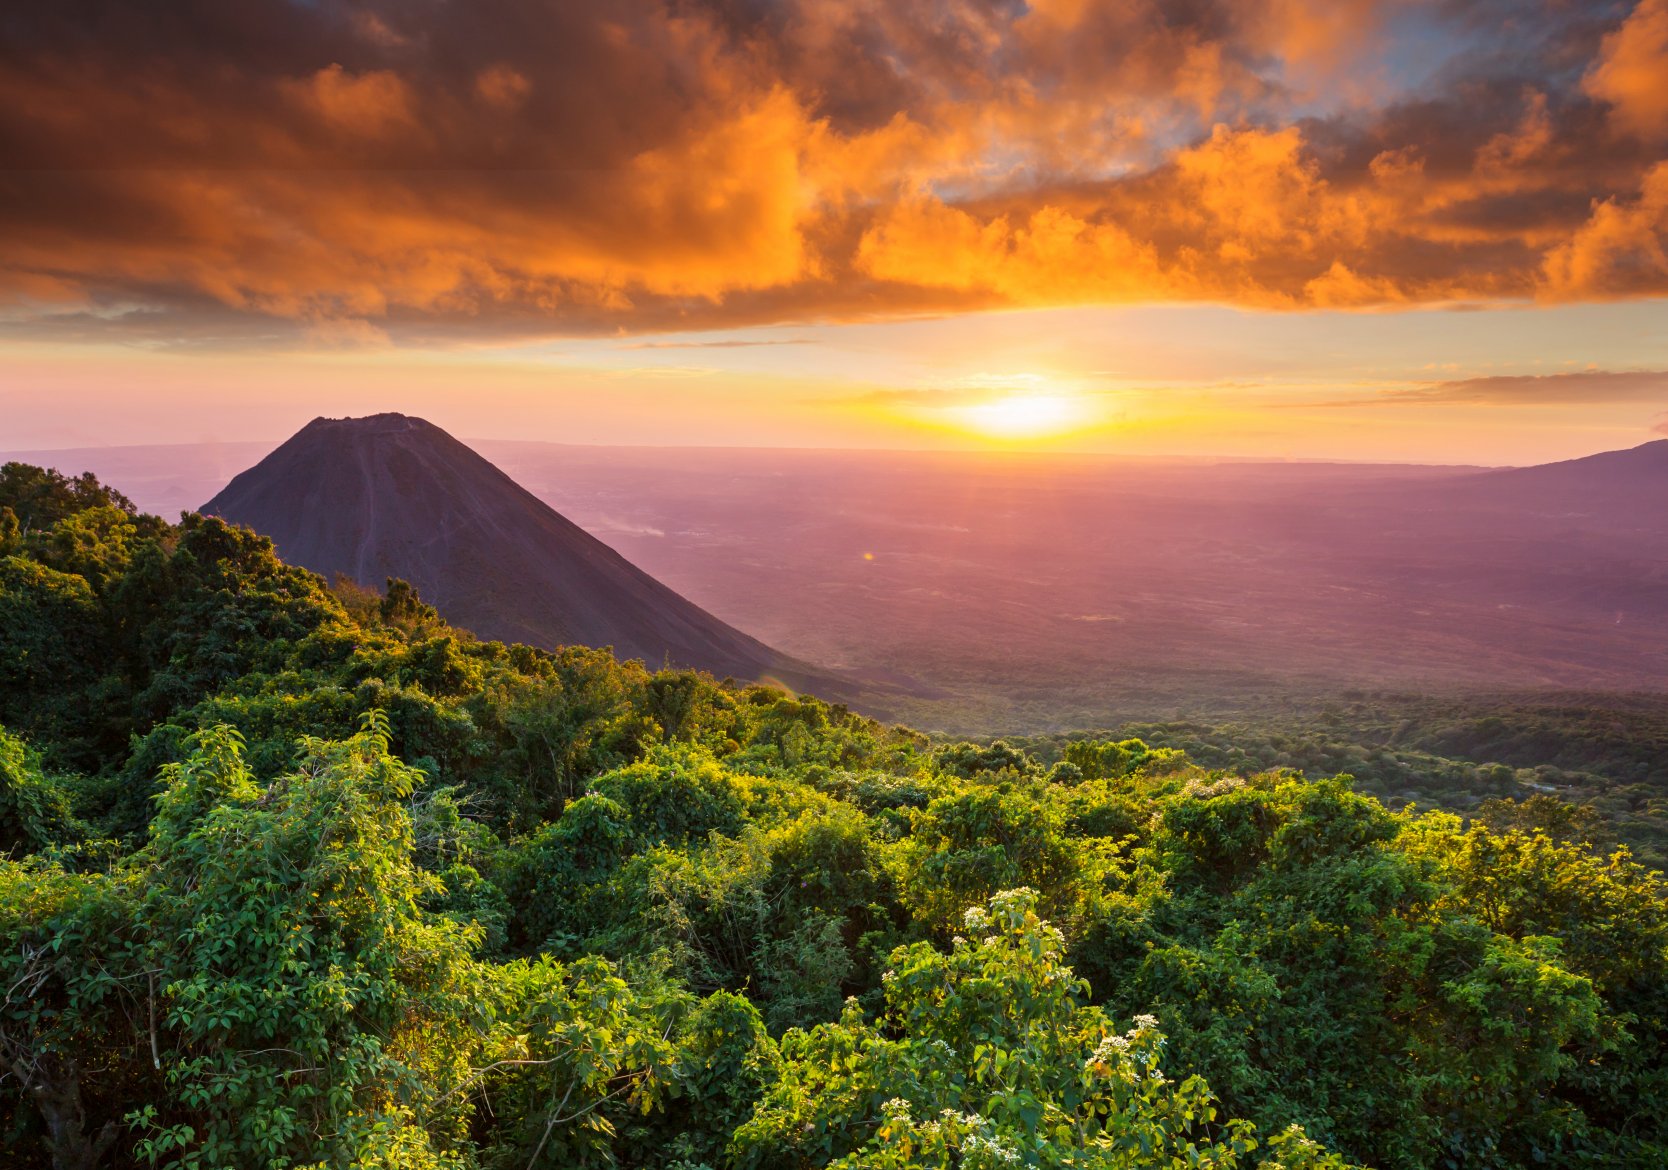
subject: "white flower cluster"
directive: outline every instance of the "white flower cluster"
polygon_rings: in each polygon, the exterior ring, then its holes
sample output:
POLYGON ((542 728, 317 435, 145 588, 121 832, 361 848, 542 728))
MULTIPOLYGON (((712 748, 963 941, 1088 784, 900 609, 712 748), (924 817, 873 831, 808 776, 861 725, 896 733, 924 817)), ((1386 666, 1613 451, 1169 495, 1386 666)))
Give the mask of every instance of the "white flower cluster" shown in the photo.
POLYGON ((964 925, 970 930, 980 930, 990 925, 990 916, 983 906, 972 906, 964 912, 964 925))
POLYGON ((1094 1052, 1085 1063, 1085 1068, 1091 1069, 1098 1064, 1113 1064, 1130 1049, 1130 1040, 1124 1035, 1109 1035, 1102 1038, 1094 1052))
POLYGON ((907 1100, 895 1097, 883 1103, 882 1111, 885 1116, 895 1120, 908 1121, 910 1117, 911 1105, 907 1100))
POLYGON ((999 1137, 970 1134, 961 1142, 965 1165, 971 1163, 980 1155, 986 1155, 991 1163, 1006 1165, 1018 1164, 1019 1158, 1019 1151, 999 1137))
POLYGON ((1229 776, 1207 783, 1197 779, 1190 780, 1184 785, 1183 794, 1192 797, 1207 799, 1247 787, 1245 780, 1239 777, 1229 776))
POLYGON ((999 911, 1010 912, 1028 902, 1034 903, 1038 892, 1030 887, 1022 886, 997 892, 990 899, 991 906, 999 911))
MULTIPOLYGON (((1109 1035, 1102 1038, 1093 1053, 1084 1063, 1085 1070, 1092 1070, 1099 1065, 1114 1065, 1134 1053, 1141 1053, 1150 1065, 1153 1050, 1163 1045, 1164 1037, 1157 1033, 1158 1021, 1153 1015, 1142 1013, 1133 1018, 1133 1027, 1121 1035, 1109 1035)), ((1162 1073, 1154 1067, 1146 1078, 1158 1086, 1169 1083, 1162 1073)), ((1138 1080, 1141 1076, 1140 1068, 1133 1068, 1132 1073, 1138 1080)))

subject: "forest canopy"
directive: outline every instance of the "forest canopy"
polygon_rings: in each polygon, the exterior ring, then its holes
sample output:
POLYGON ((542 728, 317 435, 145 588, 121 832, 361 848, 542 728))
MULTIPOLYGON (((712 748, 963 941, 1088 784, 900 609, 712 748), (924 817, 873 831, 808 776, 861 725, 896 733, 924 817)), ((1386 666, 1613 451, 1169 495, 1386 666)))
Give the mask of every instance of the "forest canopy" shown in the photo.
POLYGON ((1621 746, 1556 758, 1475 719, 1439 718, 1394 744, 1350 741, 1346 723, 1278 730, 1167 725, 1033 741, 945 742, 782 690, 616 660, 606 648, 503 646, 451 628, 404 583, 331 583, 281 561, 268 540, 208 517, 163 523, 96 482, 9 463, 0 473, 0 1131, 7 1165, 23 1168, 536 1167, 812 1168, 993 1167, 1644 1167, 1668 1164, 1668 909, 1649 830, 1653 807, 1572 805, 1584 777, 1657 789, 1621 746))

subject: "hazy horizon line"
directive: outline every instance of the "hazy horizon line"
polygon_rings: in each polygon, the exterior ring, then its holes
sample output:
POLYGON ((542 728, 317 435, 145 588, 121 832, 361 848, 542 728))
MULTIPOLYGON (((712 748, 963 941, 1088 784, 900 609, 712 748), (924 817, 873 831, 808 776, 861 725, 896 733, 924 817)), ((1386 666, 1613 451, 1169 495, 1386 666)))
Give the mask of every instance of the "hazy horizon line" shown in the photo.
MULTIPOLYGON (((810 454, 959 455, 1035 458, 1070 457, 1080 459, 1156 463, 1218 463, 1288 465, 1320 464, 1389 467, 1417 467, 1491 470, 1536 464, 1457 463, 1416 459, 1364 459, 1339 456, 1286 456, 1211 454, 1154 454, 1054 447, 941 446, 937 447, 868 446, 811 446, 788 444, 693 444, 642 442, 590 442, 456 435, 465 444, 487 443, 589 450, 649 450, 707 452, 797 452, 810 454)), ((57 447, 24 447, 0 449, 0 457, 42 456, 97 451, 133 451, 268 445, 274 450, 300 431, 279 438, 215 439, 167 443, 94 443, 57 447)), ((1587 454, 1594 455, 1631 448, 1602 447, 1587 454)))

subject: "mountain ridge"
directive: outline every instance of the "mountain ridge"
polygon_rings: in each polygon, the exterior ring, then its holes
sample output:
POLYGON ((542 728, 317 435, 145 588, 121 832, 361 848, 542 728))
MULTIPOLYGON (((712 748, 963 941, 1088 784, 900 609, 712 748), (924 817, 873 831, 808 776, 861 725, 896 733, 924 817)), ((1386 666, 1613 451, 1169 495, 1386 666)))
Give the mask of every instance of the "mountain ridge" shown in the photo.
POLYGON ((1628 448, 1606 451, 1572 459, 1523 467, 1497 469, 1450 482, 1453 504, 1516 510, 1526 515, 1555 520, 1579 514, 1609 526, 1660 528, 1663 515, 1668 514, 1668 439, 1658 439, 1628 448))

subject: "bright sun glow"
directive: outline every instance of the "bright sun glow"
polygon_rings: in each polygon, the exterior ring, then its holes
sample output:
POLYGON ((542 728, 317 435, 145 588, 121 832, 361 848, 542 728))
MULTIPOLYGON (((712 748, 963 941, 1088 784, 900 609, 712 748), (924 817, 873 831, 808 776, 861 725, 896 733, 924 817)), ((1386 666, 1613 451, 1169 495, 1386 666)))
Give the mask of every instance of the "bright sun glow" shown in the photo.
POLYGON ((1017 440, 1042 438, 1058 435, 1073 429, 1083 421, 1082 405, 1074 398, 1050 394, 1013 394, 960 407, 956 411, 960 422, 967 427, 991 438, 1017 440))

